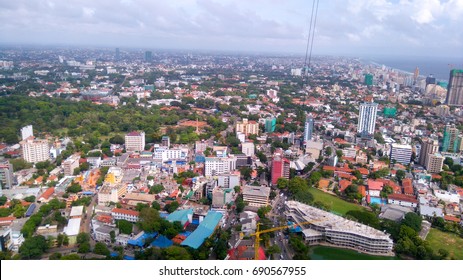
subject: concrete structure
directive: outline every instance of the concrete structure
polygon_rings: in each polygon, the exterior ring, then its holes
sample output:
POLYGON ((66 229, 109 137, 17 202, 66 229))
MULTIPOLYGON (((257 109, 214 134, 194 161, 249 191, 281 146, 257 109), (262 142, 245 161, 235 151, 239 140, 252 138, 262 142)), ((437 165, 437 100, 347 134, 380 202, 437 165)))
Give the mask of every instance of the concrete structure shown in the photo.
POLYGON ((47 140, 35 139, 32 137, 30 137, 20 142, 22 149, 22 155, 24 160, 31 163, 35 163, 45 161, 50 159, 50 148, 49 144, 47 140))
POLYGON ((267 118, 265 121, 265 132, 270 133, 274 132, 276 127, 276 118, 274 117, 270 117, 272 118, 267 118))
POLYGON ((394 193, 389 195, 388 196, 388 203, 406 207, 410 207, 415 208, 418 206, 418 201, 415 197, 407 195, 394 193))
POLYGON ((463 104, 463 70, 452 69, 450 73, 450 78, 448 86, 448 90, 446 98, 446 104, 452 106, 462 106, 463 104))
POLYGON ((310 224, 301 226, 306 241, 313 244, 324 242, 337 246, 354 249, 369 254, 381 254, 392 255, 393 242, 389 235, 383 232, 362 224, 349 220, 328 212, 294 201, 287 201, 285 205, 286 211, 287 219, 297 223, 307 222, 311 222, 310 224))
POLYGON ((363 137, 364 136, 370 135, 374 134, 376 120, 377 110, 378 104, 371 102, 365 102, 360 105, 359 114, 359 119, 358 123, 357 132, 361 133, 363 137))
POLYGON ((255 146, 253 142, 248 142, 250 141, 242 143, 242 153, 246 155, 247 156, 254 156, 255 152, 255 146))
POLYGON ((127 220, 127 221, 135 223, 139 221, 139 213, 138 211, 115 208, 111 211, 111 213, 112 217, 116 220, 127 220))
POLYGON ((226 189, 217 187, 213 189, 212 194, 212 207, 219 208, 221 208, 230 203, 233 201, 234 191, 234 189, 230 188, 226 189))
POLYGON ((6 160, 4 161, 0 161, 0 189, 11 189, 14 184, 15 183, 13 171, 13 165, 8 162, 10 161, 6 160))
POLYGON ((30 137, 33 137, 33 126, 31 125, 29 125, 21 128, 21 132, 22 140, 24 140, 30 137))
POLYGON ((125 147, 126 151, 143 151, 145 146, 145 133, 143 132, 138 132, 134 131, 129 133, 125 136, 125 147))
POLYGON ((243 189, 243 198, 244 202, 247 202, 249 206, 259 208, 263 206, 267 206, 269 201, 270 188, 269 187, 261 186, 245 186, 243 189))
POLYGON ((314 120, 311 114, 306 117, 306 119, 304 127, 304 137, 303 139, 304 143, 308 143, 307 142, 312 140, 312 136, 314 127, 314 120))
POLYGON ((76 154, 69 156, 62 164, 65 177, 66 176, 72 176, 74 172, 75 169, 79 167, 79 163, 80 155, 76 154))
POLYGON ((307 141, 306 143, 306 147, 305 152, 313 159, 318 159, 323 149, 323 142, 311 141, 307 141))
POLYGON ((440 154, 436 153, 434 154, 429 154, 427 157, 426 168, 429 174, 430 173, 440 173, 442 170, 443 165, 445 158, 440 154))
POLYGON ((230 173, 232 171, 236 169, 236 157, 232 156, 229 156, 224 158, 216 157, 206 157, 205 160, 205 176, 207 177, 230 173))
POLYGON ((84 206, 73 206, 71 209, 69 217, 72 219, 75 218, 82 218, 83 214, 84 206))
POLYGON ((106 205, 110 203, 111 202, 116 203, 119 201, 119 197, 127 193, 127 186, 124 184, 117 184, 112 186, 108 184, 104 184, 101 188, 98 193, 98 204, 101 205, 106 205))
POLYGON ((240 186, 240 174, 239 172, 235 172, 235 173, 228 174, 224 174, 217 176, 218 182, 218 186, 220 186, 222 188, 233 188, 236 186, 240 186))
POLYGON ((252 134, 259 135, 259 125, 257 122, 253 121, 248 121, 248 119, 244 118, 241 122, 237 122, 236 125, 236 133, 240 132, 246 134, 244 135, 248 136, 252 134))
POLYGON ((95 228, 94 231, 94 239, 99 242, 111 242, 111 231, 114 231, 116 237, 119 233, 119 229, 115 227, 113 227, 106 225, 102 225, 100 226, 95 228))
POLYGON ((440 190, 434 190, 434 194, 438 199, 442 200, 447 203, 460 203, 460 195, 456 192, 451 192, 438 189, 440 190))
POLYGON ((427 139, 423 141, 419 155, 419 164, 423 166, 427 165, 428 158, 430 154, 433 154, 438 152, 439 148, 439 144, 437 139, 427 139))
POLYGON ((166 147, 170 147, 170 137, 168 136, 162 136, 161 141, 161 145, 166 147))
POLYGON ((282 178, 289 179, 290 173, 290 162, 288 159, 284 158, 282 154, 278 153, 276 154, 275 154, 272 162, 271 171, 271 181, 272 185, 276 185, 279 178, 282 178))
POLYGON ((11 228, 0 229, 0 250, 1 252, 10 251, 13 249, 13 243, 12 232, 11 228))
POLYGON ((396 162, 406 165, 410 164, 412 152, 412 146, 410 145, 405 145, 397 144, 393 143, 395 144, 391 144, 390 155, 390 160, 396 160, 396 162))
POLYGON ((82 218, 74 218, 76 219, 71 219, 69 220, 67 225, 64 229, 63 231, 69 238, 69 243, 71 244, 75 244, 76 242, 77 235, 78 235, 80 231, 81 219, 82 218))
POLYGON ((444 152, 457 152, 459 148, 461 143, 458 142, 459 131, 454 124, 450 125, 448 123, 445 127, 443 135, 442 150, 444 152))

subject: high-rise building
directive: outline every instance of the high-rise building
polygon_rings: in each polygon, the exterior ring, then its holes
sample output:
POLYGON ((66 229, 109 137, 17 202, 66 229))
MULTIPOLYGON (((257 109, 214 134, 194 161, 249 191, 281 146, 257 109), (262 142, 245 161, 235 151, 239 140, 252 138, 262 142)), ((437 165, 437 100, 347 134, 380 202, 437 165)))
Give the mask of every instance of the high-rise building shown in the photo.
POLYGON ((125 147, 126 151, 143 151, 145 146, 145 133, 143 132, 138 132, 134 131, 129 133, 125 136, 125 147))
POLYGON ((274 157, 272 163, 271 179, 272 185, 276 185, 279 178, 282 178, 289 179, 290 173, 290 162, 288 159, 284 158, 282 154, 278 153, 274 155, 274 157))
POLYGON ((445 159, 441 154, 436 153, 434 154, 430 154, 427 159, 426 166, 428 173, 438 173, 442 171, 443 164, 445 159))
POLYGON ((1 160, 0 163, 0 189, 10 189, 13 185, 14 183, 13 166, 14 165, 10 164, 8 160, 1 160))
POLYGON ((168 136, 162 136, 161 143, 161 145, 166 147, 170 147, 170 137, 168 136))
POLYGON ((236 164, 237 158, 233 156, 230 156, 226 157, 206 157, 205 160, 205 176, 207 177, 220 175, 225 174, 227 174, 236 169, 236 164))
POLYGON ((436 84, 436 79, 431 73, 426 79, 426 86, 430 84, 436 84))
POLYGON ((47 140, 37 139, 32 138, 34 137, 28 137, 28 138, 20 142, 22 148, 22 152, 24 160, 31 163, 35 163, 45 161, 50 159, 50 146, 47 140))
POLYGON ((417 82, 417 78, 418 80, 419 74, 420 72, 418 67, 415 68, 413 79, 414 77, 414 84, 418 83, 417 82))
POLYGON ((21 132, 22 140, 24 140, 29 137, 33 136, 33 126, 31 125, 26 126, 21 128, 21 132))
POLYGON ((271 118, 267 118, 265 121, 265 130, 267 133, 271 133, 275 131, 276 125, 276 118, 272 117, 271 118))
POLYGON ((442 151, 445 152, 454 152, 458 151, 460 144, 458 141, 459 130, 455 127, 455 124, 450 125, 448 123, 445 127, 443 135, 442 151))
POLYGON ((248 121, 247 117, 246 119, 245 117, 242 122, 237 122, 236 125, 236 133, 240 132, 246 134, 244 135, 248 136, 252 134, 259 135, 259 124, 255 121, 248 121))
POLYGON ((398 163, 405 164, 403 165, 407 165, 411 162, 412 149, 411 145, 405 145, 397 144, 393 143, 395 144, 391 144, 390 159, 391 161, 394 160, 398 163))
POLYGON ((74 172, 75 169, 79 167, 80 154, 74 154, 67 158, 62 164, 65 176, 72 176, 74 172))
POLYGON ((144 58, 145 62, 151 62, 152 60, 152 52, 150 51, 145 51, 145 55, 144 58))
POLYGON ((463 106, 463 70, 452 69, 450 73, 450 77, 446 99, 446 103, 447 105, 456 106, 463 106))
POLYGON ((358 126, 357 131, 363 135, 361 136, 366 136, 374 134, 376 121, 377 111, 378 104, 373 102, 366 102, 360 105, 359 115, 358 126))
POLYGON ((248 141, 241 144, 242 146, 242 153, 249 157, 252 156, 254 156, 255 152, 255 146, 253 142, 248 141))
POLYGON ((115 51, 115 60, 118 61, 120 60, 120 52, 119 48, 116 48, 115 51))
POLYGON ((371 74, 365 74, 364 77, 364 84, 368 86, 372 86, 373 84, 373 75, 371 74))
POLYGON ((426 164, 430 155, 433 154, 437 153, 439 149, 439 145, 438 140, 434 139, 428 139, 424 140, 421 146, 420 154, 419 159, 419 164, 423 166, 426 166, 426 164))
POLYGON ((311 140, 312 140, 312 136, 314 127, 314 120, 312 116, 313 115, 308 115, 306 118, 304 129, 304 142, 306 143, 311 140))

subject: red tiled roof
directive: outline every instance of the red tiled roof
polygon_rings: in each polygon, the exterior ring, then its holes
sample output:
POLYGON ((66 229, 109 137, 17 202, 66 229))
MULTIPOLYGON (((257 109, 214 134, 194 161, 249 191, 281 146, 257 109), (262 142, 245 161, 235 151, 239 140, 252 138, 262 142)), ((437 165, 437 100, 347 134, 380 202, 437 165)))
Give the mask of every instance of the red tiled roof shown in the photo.
POLYGON ((461 221, 460 218, 453 216, 449 215, 445 215, 444 218, 446 221, 450 221, 458 223, 461 221))
POLYGON ((412 197, 408 195, 401 194, 397 194, 393 193, 395 194, 390 194, 388 197, 388 199, 390 199, 404 201, 418 204, 418 200, 413 197, 412 197))
POLYGON ((140 133, 136 131, 133 131, 129 133, 128 132, 127 136, 140 136, 140 133))
POLYGON ((346 188, 352 184, 352 182, 348 180, 341 180, 339 183, 341 193, 342 192, 344 192, 346 188))
POLYGON ((358 168, 357 170, 363 175, 368 175, 369 173, 368 169, 364 168, 358 168))
POLYGON ((116 213, 128 215, 133 216, 139 216, 139 212, 138 211, 130 210, 119 208, 114 208, 112 211, 112 213, 116 213))
POLYGON ((13 217, 0 217, 0 226, 8 226, 12 224, 12 222, 17 218, 13 217))
POLYGON ((323 165, 323 170, 326 171, 336 171, 336 167, 325 165, 324 167, 323 165))
POLYGON ((368 189, 371 190, 377 190, 381 191, 383 189, 384 183, 379 181, 368 180, 368 189))
POLYGON ((50 198, 50 197, 54 192, 55 188, 54 190, 54 187, 51 187, 47 189, 39 198, 39 199, 41 198, 46 200, 50 198))
POLYGON ((359 186, 358 191, 362 196, 363 197, 367 196, 366 195, 366 187, 362 185, 363 186, 359 186))

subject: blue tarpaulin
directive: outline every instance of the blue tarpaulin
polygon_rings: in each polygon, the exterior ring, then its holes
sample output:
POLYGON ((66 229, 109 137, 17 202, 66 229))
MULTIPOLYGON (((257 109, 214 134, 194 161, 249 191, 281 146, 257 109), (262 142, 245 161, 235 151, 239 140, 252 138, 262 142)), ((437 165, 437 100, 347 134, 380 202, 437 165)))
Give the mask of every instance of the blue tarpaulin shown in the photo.
POLYGON ((166 248, 172 246, 173 242, 166 237, 162 235, 159 235, 159 237, 151 243, 151 246, 156 247, 162 248, 166 248))

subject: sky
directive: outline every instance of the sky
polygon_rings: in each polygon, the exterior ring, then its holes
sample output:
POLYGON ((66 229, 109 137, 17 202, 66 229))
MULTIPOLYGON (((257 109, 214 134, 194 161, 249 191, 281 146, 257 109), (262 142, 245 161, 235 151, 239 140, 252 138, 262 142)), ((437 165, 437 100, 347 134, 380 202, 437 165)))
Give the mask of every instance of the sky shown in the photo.
MULTIPOLYGON (((97 0, 0 0, 0 44, 25 44, 118 47, 131 47, 154 49, 210 50, 267 52, 305 54, 312 4, 312 0, 97 0)), ((313 54, 346 55, 362 55, 452 57, 463 57, 463 0, 320 0, 313 49, 313 54)))

